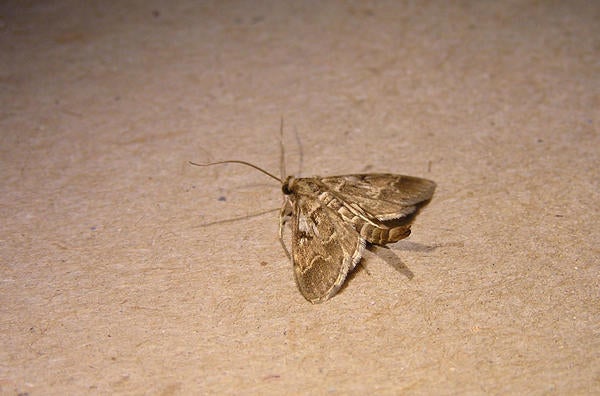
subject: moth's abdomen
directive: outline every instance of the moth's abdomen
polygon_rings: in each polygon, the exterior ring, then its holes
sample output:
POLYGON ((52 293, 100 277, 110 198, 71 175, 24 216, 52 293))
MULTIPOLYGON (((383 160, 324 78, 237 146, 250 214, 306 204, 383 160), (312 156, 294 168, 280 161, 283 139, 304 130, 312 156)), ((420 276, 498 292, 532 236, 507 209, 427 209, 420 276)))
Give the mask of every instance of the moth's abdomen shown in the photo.
POLYGON ((370 243, 378 245, 384 245, 390 243, 394 243, 409 236, 411 232, 409 224, 390 228, 380 228, 364 223, 359 232, 362 238, 365 238, 370 243))
POLYGON ((344 222, 351 223, 356 231, 362 237, 368 242, 373 244, 382 245, 396 242, 409 236, 410 234, 410 225, 405 225, 389 226, 386 224, 375 224, 370 221, 360 213, 364 211, 359 207, 355 207, 349 208, 342 203, 339 199, 332 194, 326 191, 319 195, 319 200, 329 208, 337 212, 344 222))

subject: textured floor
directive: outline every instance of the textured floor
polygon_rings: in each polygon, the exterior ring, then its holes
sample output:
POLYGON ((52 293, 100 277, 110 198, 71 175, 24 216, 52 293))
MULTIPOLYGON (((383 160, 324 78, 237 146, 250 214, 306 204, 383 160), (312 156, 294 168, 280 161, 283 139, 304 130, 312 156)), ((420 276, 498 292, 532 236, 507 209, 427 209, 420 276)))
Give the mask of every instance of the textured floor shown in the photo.
POLYGON ((600 3, 592 1, 408 2, 111 2, 53 1, 4 1, 0 7, 0 214, 0 394, 87 394, 347 394, 598 394, 600 390, 600 69, 600 3), (417 216, 410 239, 368 253, 339 294, 322 305, 307 304, 295 287, 291 265, 277 241, 277 212, 253 216, 281 205, 280 185, 252 169, 234 165, 209 168, 190 167, 186 161, 246 160, 279 174, 279 121, 284 116, 287 172, 308 176, 384 171, 426 177, 439 183, 433 201, 417 216))

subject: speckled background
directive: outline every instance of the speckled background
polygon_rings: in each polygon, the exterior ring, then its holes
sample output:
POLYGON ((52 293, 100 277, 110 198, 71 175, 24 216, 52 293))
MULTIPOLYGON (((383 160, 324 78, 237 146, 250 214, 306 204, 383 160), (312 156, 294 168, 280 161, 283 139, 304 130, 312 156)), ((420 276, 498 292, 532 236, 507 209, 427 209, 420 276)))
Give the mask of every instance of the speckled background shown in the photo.
POLYGON ((4 1, 0 6, 0 212, 0 393, 7 394, 328 394, 592 394, 600 392, 600 132, 600 3, 595 1, 320 2, 56 1, 4 1), (417 216, 410 239, 369 253, 338 295, 322 305, 307 304, 295 287, 291 266, 277 242, 277 212, 253 216, 281 205, 280 186, 256 171, 235 165, 194 169, 186 161, 245 159, 276 173, 279 169, 279 121, 284 116, 288 172, 307 176, 382 171, 426 177, 439 183, 433 201, 417 216))

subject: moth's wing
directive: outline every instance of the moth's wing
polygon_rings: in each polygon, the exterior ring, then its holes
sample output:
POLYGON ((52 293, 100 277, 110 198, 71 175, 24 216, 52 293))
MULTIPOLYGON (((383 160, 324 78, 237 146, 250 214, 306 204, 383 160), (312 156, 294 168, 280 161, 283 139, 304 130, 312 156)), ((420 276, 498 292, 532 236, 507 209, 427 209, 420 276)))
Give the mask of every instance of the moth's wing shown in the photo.
POLYGON ((295 280, 300 291, 305 298, 312 303, 319 303, 325 301, 334 295, 342 285, 349 271, 353 269, 361 258, 365 245, 365 241, 355 230, 351 224, 345 222, 331 209, 324 205, 315 197, 300 195, 294 197, 292 220, 292 254, 295 280))
POLYGON ((432 198, 436 185, 433 181, 416 177, 392 174, 376 174, 358 174, 327 177, 322 178, 318 180, 339 196, 347 203, 357 205, 380 221, 399 219, 415 211, 417 205, 432 198))

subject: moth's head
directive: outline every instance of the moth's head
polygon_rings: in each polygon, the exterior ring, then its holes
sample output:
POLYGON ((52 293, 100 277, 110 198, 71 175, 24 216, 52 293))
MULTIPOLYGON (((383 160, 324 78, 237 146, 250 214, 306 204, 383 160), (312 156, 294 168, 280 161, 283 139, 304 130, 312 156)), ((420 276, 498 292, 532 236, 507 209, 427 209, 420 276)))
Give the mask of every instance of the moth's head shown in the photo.
POLYGON ((282 190, 283 194, 287 195, 291 195, 293 192, 295 188, 296 179, 292 176, 288 176, 285 180, 282 185, 282 190))

